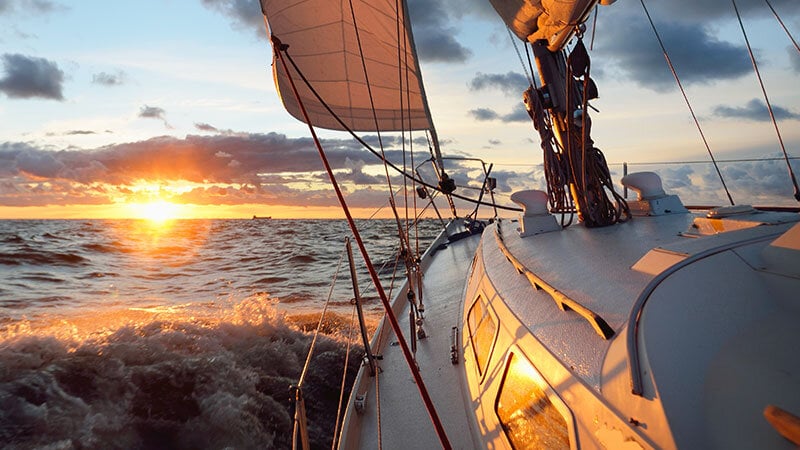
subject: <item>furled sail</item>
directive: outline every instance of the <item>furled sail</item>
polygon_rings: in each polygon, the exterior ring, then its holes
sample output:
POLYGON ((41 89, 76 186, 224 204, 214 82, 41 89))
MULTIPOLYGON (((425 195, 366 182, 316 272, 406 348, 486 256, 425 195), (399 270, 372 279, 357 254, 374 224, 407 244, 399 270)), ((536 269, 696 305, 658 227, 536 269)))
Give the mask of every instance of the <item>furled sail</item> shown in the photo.
MULTIPOLYGON (((313 88, 338 117, 351 129, 357 131, 397 131, 432 128, 410 33, 402 6, 398 13, 397 6, 405 3, 394 0, 307 0, 300 1, 261 0, 262 10, 266 17, 271 34, 288 46, 288 53, 313 88), (354 16, 358 30, 353 25, 354 16)), ((314 126, 338 130, 345 129, 331 115, 294 70, 290 68, 304 105, 314 126)), ((274 60, 273 73, 280 96, 287 111, 297 119, 304 121, 284 67, 274 60)))
POLYGON ((612 4, 615 0, 555 0, 489 0, 492 5, 508 26, 521 40, 532 42, 543 40, 548 40, 548 48, 552 51, 560 50, 566 43, 571 36, 576 26, 583 22, 596 4, 600 3, 605 5, 612 4))

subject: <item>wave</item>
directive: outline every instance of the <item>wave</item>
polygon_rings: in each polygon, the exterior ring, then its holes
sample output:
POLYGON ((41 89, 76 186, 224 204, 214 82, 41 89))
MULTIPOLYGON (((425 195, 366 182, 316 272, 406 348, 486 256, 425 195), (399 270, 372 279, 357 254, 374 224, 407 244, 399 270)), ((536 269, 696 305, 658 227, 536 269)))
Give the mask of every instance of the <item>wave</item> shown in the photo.
POLYGON ((0 239, 0 243, 15 244, 21 244, 26 242, 26 240, 22 237, 16 234, 12 234, 12 235, 5 236, 1 238, 0 239))
MULTIPOLYGON (((196 304, 99 312, 54 321, 50 324, 20 322, 7 327, 0 344, 0 441, 8 448, 226 448, 290 448, 292 420, 288 388, 298 380, 312 337, 306 330, 319 319, 307 315, 290 318, 278 312, 272 300, 258 297, 225 308, 196 304)), ((329 334, 320 338, 306 380, 305 396, 313 448, 330 447, 345 356, 348 351, 344 337, 350 319, 332 315, 323 329, 329 334)), ((347 386, 351 385, 364 351, 355 345, 350 351, 347 386)))
POLYGON ((300 265, 305 264, 309 264, 317 261, 316 257, 309 255, 296 255, 289 258, 287 262, 291 264, 298 264, 300 265))
POLYGON ((89 243, 83 244, 82 248, 90 252, 94 252, 103 254, 106 253, 130 253, 133 251, 120 242, 116 241, 107 244, 97 243, 89 243))
POLYGON ((87 264, 89 260, 79 255, 72 253, 67 253, 43 251, 39 251, 29 248, 24 251, 16 252, 4 252, 0 253, 0 264, 5 265, 13 265, 13 266, 26 264, 39 265, 72 266, 78 266, 87 264))
POLYGON ((267 277, 261 278, 255 281, 256 284, 272 284, 285 282, 291 280, 287 277, 281 276, 269 276, 267 277))

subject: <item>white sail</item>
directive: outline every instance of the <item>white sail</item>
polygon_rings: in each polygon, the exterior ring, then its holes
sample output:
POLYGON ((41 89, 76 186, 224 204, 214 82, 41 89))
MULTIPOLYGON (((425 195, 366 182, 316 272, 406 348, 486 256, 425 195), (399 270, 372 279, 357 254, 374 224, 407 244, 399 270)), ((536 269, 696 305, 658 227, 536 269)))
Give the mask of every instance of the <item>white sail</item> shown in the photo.
POLYGON ((508 26, 520 39, 531 42, 544 39, 549 42, 548 48, 553 52, 562 48, 572 34, 576 26, 584 21, 594 5, 598 3, 607 4, 612 4, 616 0, 606 0, 602 1, 594 0, 489 0, 492 5, 508 26))
MULTIPOLYGON (((307 0, 300 1, 261 0, 262 9, 267 19, 270 32, 288 47, 288 52, 303 74, 324 101, 349 128, 358 131, 397 131, 432 128, 412 44, 404 19, 403 7, 398 14, 396 6, 403 3, 392 0, 307 0), (358 28, 358 36, 353 23, 354 14, 358 28)), ((290 70, 313 126, 340 130, 345 129, 331 115, 295 72, 290 70)), ((286 72, 278 61, 273 61, 273 72, 280 96, 288 112, 300 120, 304 121, 286 72)))

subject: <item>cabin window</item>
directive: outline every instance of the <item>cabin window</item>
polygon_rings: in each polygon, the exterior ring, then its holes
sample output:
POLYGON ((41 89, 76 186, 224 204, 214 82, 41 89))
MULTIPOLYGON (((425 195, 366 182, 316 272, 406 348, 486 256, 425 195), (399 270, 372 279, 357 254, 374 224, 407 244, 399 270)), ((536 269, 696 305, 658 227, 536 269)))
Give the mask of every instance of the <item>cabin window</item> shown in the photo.
POLYGON ((488 361, 497 328, 494 318, 484 306, 482 302, 482 297, 479 296, 470 310, 468 317, 468 323, 472 347, 477 364, 478 372, 482 375, 488 361))
POLYGON ((543 381, 532 364, 523 357, 511 353, 495 406, 495 410, 506 435, 514 449, 570 449, 569 432, 565 419, 548 397, 544 390, 543 381))

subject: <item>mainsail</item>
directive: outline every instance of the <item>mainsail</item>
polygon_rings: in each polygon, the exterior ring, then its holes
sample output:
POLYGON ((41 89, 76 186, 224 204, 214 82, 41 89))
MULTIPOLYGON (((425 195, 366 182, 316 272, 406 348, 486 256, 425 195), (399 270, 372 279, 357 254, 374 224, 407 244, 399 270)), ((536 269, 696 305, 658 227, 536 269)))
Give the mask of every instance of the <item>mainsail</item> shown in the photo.
MULTIPOLYGON (((508 26, 521 40, 533 43, 539 40, 547 40, 549 50, 554 51, 561 49, 572 35, 576 27, 584 21, 592 8, 599 0, 489 0, 492 5, 508 26)), ((616 0, 603 0, 598 2, 605 5, 612 4, 616 0)))
MULTIPOLYGON (((432 129, 411 37, 402 5, 405 3, 392 0, 307 0, 301 1, 261 0, 262 9, 268 21, 270 32, 288 47, 288 51, 299 70, 322 99, 344 123, 345 128, 333 117, 305 83, 297 83, 299 94, 314 126, 339 130, 349 128, 355 131, 399 131, 432 129)), ((305 122, 289 82, 288 74, 281 64, 273 63, 273 72, 280 96, 287 111, 297 119, 305 122)), ((299 79, 298 73, 291 73, 294 79, 299 79)))

